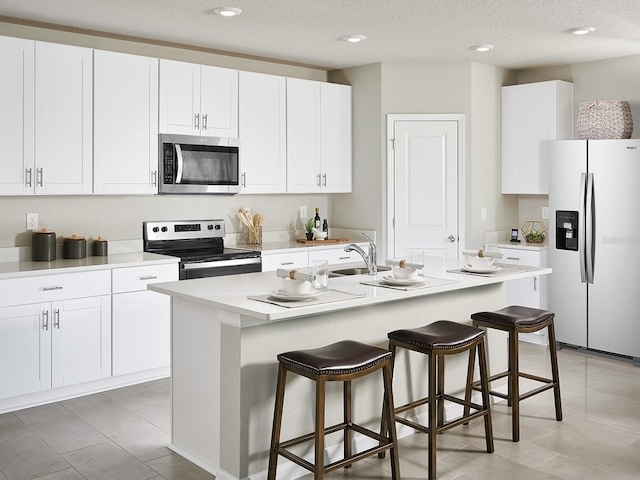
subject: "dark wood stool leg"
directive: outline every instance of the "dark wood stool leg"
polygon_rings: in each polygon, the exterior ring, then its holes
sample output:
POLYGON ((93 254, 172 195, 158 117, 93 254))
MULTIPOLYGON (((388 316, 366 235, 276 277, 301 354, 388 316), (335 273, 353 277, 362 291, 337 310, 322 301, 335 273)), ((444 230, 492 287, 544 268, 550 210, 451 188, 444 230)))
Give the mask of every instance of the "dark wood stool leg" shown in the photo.
MULTIPOLYGON (((343 384, 343 414, 344 424, 348 427, 352 425, 352 385, 351 381, 345 381, 343 384)), ((344 435, 344 458, 348 458, 351 457, 352 451, 352 430, 349 428, 345 428, 344 435)), ((350 468, 352 465, 348 465, 344 468, 350 468)))
MULTIPOLYGON (((467 373, 467 378, 465 392, 465 401, 467 404, 471 401, 473 380, 475 363, 475 353, 477 349, 473 348, 469 350, 468 368, 467 373)), ((470 406, 465 404, 463 415, 467 417, 470 413, 470 406)), ((467 421, 464 425, 468 425, 467 421)))
POLYGON ((437 427, 441 427, 444 423, 445 419, 445 408, 443 394, 444 396, 444 384, 445 376, 444 378, 445 358, 443 355, 436 356, 437 368, 437 391, 436 395, 437 401, 437 427))
POLYGON ((325 411, 325 381, 320 375, 316 380, 316 404, 315 427, 315 455, 314 476, 314 480, 322 480, 324 477, 324 463, 325 411))
POLYGON ((519 363, 518 340, 518 332, 513 330, 509 332, 509 378, 509 395, 512 411, 512 442, 519 442, 519 409, 520 405, 519 382, 519 363))
POLYGON ((391 371, 393 362, 393 356, 392 359, 389 363, 389 365, 384 367, 382 372, 384 385, 383 411, 387 413, 382 415, 387 419, 387 423, 386 427, 388 434, 388 438, 390 438, 394 446, 390 449, 392 476, 392 480, 400 480, 399 458, 398 443, 395 425, 392 379, 391 371))
MULTIPOLYGON (((488 379, 488 372, 486 359, 485 340, 483 339, 477 344, 480 375, 480 380, 482 388, 482 405, 487 413, 484 417, 486 445, 488 453, 494 453, 494 446, 491 417, 490 406, 489 386, 488 379)), ((475 353, 475 348, 471 350, 475 353)))
POLYGON ((437 412, 436 389, 437 381, 436 377, 437 373, 437 356, 432 354, 428 354, 428 399, 429 397, 428 407, 428 478, 432 480, 436 478, 436 449, 437 427, 437 412))
POLYGON ((275 401, 273 425, 272 430, 271 448, 270 449, 268 469, 268 480, 275 480, 277 464, 277 458, 276 447, 278 446, 280 439, 281 428, 283 409, 284 393, 286 381, 286 370, 283 364, 279 363, 275 401))
MULTIPOLYGON (((389 371, 391 378, 393 378, 393 372, 395 363, 395 359, 397 347, 393 341, 389 341, 388 350, 392 353, 390 366, 389 371)), ((381 419, 380 436, 386 437, 388 432, 387 428, 387 414, 384 408, 383 409, 381 419)), ((386 452, 382 452, 377 455, 379 459, 385 458, 386 452)), ((392 411, 391 417, 395 426, 395 413, 392 411)), ((379 443, 382 444, 382 442, 379 443)))
POLYGON ((562 411, 559 376, 558 367, 554 325, 552 321, 548 327, 550 355, 552 374, 552 379, 554 383, 554 394, 556 418, 557 421, 562 421, 562 411))

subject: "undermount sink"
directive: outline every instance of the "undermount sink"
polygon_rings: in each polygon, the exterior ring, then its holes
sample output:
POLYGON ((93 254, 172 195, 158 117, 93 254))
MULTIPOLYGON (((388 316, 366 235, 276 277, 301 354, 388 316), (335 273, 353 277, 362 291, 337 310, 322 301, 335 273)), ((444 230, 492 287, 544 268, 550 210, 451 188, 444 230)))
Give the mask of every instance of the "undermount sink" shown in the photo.
MULTIPOLYGON (((329 277, 349 276, 353 275, 357 275, 368 274, 368 270, 367 267, 357 267, 353 268, 349 268, 341 269, 334 270, 329 272, 329 277)), ((387 271, 391 270, 391 267, 380 265, 377 266, 377 271, 387 271)))

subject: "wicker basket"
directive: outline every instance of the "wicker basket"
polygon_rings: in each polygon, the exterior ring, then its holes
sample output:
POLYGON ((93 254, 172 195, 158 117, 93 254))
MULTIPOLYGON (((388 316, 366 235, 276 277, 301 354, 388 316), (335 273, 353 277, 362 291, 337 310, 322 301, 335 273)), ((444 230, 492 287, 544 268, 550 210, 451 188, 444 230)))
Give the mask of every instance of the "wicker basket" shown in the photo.
POLYGON ((580 139, 627 139, 631 138, 633 127, 633 122, 629 104, 627 101, 605 100, 595 100, 597 101, 583 102, 580 103, 577 117, 577 134, 580 139))

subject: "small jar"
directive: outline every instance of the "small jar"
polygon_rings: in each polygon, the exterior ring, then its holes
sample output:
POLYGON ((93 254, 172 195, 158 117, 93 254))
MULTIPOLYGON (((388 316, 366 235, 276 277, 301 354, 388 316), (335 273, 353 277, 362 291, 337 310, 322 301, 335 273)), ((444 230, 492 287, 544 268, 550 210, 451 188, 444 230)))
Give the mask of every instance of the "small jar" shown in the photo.
POLYGON ((108 256, 108 244, 107 240, 99 236, 92 241, 91 248, 91 252, 92 256, 108 256))
POLYGON ((245 233, 245 244, 258 245, 262 244, 262 226, 246 226, 245 233))
POLYGON ((63 238, 63 258, 68 259, 77 259, 86 258, 86 239, 83 237, 75 234, 70 237, 63 238))
POLYGON ((32 236, 32 261, 56 261, 56 236, 55 232, 42 229, 42 230, 34 232, 32 236))

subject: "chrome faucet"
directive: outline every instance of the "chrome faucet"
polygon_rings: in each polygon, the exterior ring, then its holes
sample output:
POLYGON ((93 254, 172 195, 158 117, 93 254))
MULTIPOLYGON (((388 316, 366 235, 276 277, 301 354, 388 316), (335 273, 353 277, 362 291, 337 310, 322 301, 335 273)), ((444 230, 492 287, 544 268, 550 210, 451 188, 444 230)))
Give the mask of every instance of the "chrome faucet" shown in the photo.
POLYGON ((357 245, 352 243, 348 245, 344 248, 344 251, 347 252, 355 251, 361 255, 367 267, 368 271, 368 275, 377 275, 377 260, 376 247, 374 242, 369 236, 364 233, 361 233, 369 240, 369 250, 368 255, 364 252, 362 248, 357 245))

